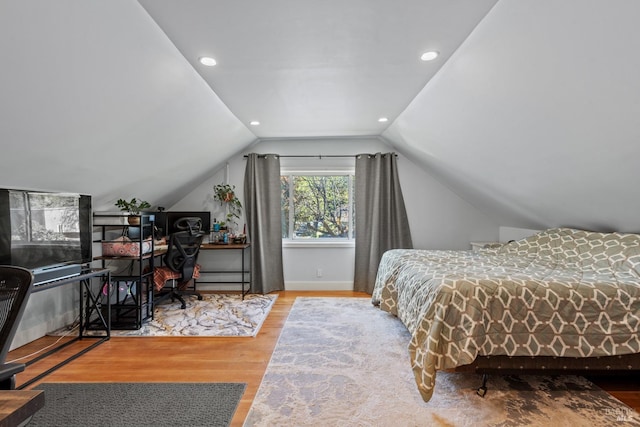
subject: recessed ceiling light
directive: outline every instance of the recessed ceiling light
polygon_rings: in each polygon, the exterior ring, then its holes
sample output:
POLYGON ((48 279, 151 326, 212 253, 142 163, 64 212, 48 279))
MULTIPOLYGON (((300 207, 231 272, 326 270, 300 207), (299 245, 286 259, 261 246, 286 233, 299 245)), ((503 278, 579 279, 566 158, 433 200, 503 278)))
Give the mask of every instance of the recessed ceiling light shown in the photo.
POLYGON ((251 120, 250 125, 255 126, 261 125, 260 124, 260 122, 258 121, 252 121, 251 120))
POLYGON ((386 117, 381 117, 377 120, 380 122, 387 122, 388 120, 388 118, 386 117))
POLYGON ((199 60, 200 63, 207 66, 215 66, 217 63, 215 59, 211 57, 200 57, 199 60))
POLYGON ((435 59, 439 54, 439 52, 435 51, 426 51, 428 52, 424 52, 421 56, 421 60, 424 61, 430 61, 435 59))

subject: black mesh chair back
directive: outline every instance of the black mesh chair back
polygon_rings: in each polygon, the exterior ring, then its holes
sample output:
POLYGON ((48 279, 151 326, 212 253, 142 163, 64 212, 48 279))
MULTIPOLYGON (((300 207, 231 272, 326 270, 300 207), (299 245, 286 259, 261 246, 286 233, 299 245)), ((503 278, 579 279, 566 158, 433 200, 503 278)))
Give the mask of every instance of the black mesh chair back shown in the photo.
POLYGON ((203 228, 202 223, 202 219, 198 217, 183 217, 178 219, 174 223, 174 229, 181 231, 188 231, 192 233, 190 234, 195 234, 201 232, 203 228))
POLYGON ((0 266, 0 385, 0 389, 15 389, 15 374, 24 370, 26 365, 18 363, 6 363, 6 358, 23 314, 29 297, 31 293, 34 278, 31 271, 24 268, 12 266, 0 266))
POLYGON ((186 282, 192 279, 199 251, 204 237, 204 233, 198 232, 193 233, 190 231, 179 231, 170 235, 167 252, 164 259, 165 265, 174 271, 180 273, 182 282, 186 282))

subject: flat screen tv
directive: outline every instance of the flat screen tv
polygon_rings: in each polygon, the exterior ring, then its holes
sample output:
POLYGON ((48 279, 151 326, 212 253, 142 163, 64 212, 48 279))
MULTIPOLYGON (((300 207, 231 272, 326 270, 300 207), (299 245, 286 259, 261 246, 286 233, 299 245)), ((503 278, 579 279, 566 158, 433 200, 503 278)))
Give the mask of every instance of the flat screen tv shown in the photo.
POLYGON ((35 284, 40 284, 79 274, 82 265, 92 262, 92 213, 91 196, 78 194, 9 189, 0 189, 0 265, 11 265, 24 267, 33 270, 35 277, 35 284))

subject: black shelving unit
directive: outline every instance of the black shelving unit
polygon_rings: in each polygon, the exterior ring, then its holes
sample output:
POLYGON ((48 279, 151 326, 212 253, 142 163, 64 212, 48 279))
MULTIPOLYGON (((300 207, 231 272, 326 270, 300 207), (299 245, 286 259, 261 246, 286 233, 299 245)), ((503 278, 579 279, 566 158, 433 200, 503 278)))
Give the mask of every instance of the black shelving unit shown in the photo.
POLYGON ((146 320, 153 318, 153 274, 156 258, 161 255, 155 250, 153 234, 155 218, 153 214, 145 214, 124 216, 119 213, 94 213, 93 218, 94 231, 98 229, 101 237, 93 243, 110 242, 122 236, 127 236, 134 243, 138 245, 138 250, 137 254, 115 255, 103 255, 93 258, 102 262, 102 268, 109 268, 111 272, 111 283, 102 291, 102 298, 110 300, 111 329, 120 330, 138 330, 146 320), (150 246, 150 252, 146 251, 144 246, 150 246))

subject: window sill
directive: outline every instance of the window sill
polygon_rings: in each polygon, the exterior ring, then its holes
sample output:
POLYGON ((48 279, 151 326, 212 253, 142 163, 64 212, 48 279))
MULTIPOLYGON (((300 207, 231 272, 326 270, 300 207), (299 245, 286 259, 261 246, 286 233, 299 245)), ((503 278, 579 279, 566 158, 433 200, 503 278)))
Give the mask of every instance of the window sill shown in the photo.
POLYGON ((306 240, 299 240, 283 239, 282 244, 283 248, 355 248, 355 241, 351 240, 343 241, 320 241, 316 240, 312 241, 306 240))

